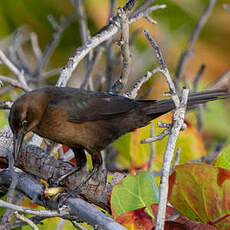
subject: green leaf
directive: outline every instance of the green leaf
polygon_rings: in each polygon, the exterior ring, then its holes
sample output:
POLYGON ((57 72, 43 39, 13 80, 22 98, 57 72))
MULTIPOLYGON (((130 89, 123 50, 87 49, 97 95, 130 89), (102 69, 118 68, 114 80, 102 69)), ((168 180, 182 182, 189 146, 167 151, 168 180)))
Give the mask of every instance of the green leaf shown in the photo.
POLYGON ((228 170, 230 170, 230 145, 229 145, 225 147, 215 160, 214 159, 213 165, 219 167, 224 168, 228 170))
POLYGON ((154 217, 152 213, 151 205, 158 203, 159 198, 158 189, 153 177, 150 173, 143 171, 139 171, 136 176, 132 175, 128 175, 127 177, 123 179, 122 183, 115 186, 114 187, 112 192, 111 203, 113 215, 116 218, 127 212, 145 207, 145 210, 153 219, 154 217))
POLYGON ((226 105, 225 101, 213 101, 215 102, 208 103, 208 107, 207 108, 208 110, 209 111, 204 113, 205 117, 204 115, 205 124, 204 122, 205 127, 204 128, 208 130, 211 133, 216 135, 214 136, 220 138, 218 139, 229 137, 230 135, 230 130, 227 124, 229 124, 230 122, 229 110, 228 109, 226 105))

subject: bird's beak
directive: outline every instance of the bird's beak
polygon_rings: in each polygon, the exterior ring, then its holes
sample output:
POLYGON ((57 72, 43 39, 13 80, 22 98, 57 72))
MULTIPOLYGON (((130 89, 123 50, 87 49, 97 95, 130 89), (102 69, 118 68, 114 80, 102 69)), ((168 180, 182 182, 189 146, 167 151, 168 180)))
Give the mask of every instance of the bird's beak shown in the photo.
POLYGON ((14 143, 13 142, 14 146, 14 151, 15 161, 19 155, 19 152, 20 154, 22 144, 25 134, 23 131, 18 132, 20 133, 14 135, 13 139, 14 143))

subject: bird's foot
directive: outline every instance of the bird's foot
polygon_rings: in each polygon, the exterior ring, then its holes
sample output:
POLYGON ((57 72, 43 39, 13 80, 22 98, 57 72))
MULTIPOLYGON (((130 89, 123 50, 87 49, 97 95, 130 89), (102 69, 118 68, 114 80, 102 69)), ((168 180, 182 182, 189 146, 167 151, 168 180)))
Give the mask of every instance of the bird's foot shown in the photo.
POLYGON ((75 197, 81 193, 81 188, 83 187, 78 187, 73 190, 69 191, 62 196, 61 197, 59 201, 58 207, 60 208, 61 207, 65 204, 66 200, 71 197, 75 197))
POLYGON ((49 186, 47 187, 51 188, 55 187, 62 186, 61 180, 60 182, 59 179, 55 178, 56 179, 50 178, 49 177, 48 182, 49 186))
POLYGON ((64 182, 64 180, 73 174, 77 172, 82 168, 79 167, 74 168, 73 170, 71 170, 65 174, 61 176, 58 178, 53 179, 49 179, 49 182, 48 180, 50 187, 52 187, 63 186, 64 182))

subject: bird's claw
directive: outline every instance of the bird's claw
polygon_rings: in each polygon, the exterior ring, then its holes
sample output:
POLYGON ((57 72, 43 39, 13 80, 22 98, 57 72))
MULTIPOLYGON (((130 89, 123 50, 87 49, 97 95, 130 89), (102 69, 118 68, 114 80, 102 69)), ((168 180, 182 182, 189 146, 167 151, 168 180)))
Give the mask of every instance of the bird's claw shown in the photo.
POLYGON ((67 200, 67 199, 71 197, 75 197, 81 193, 81 189, 82 188, 79 187, 75 188, 76 189, 70 191, 66 193, 62 196, 60 198, 58 206, 59 208, 63 206, 67 200))

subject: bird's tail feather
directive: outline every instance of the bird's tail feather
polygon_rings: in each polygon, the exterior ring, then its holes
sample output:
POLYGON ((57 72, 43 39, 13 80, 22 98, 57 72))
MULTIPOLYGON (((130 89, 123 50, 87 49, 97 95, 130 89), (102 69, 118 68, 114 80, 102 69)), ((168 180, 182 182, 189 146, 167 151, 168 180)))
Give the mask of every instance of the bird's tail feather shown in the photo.
MULTIPOLYGON (((196 105, 205 103, 209 101, 219 100, 220 99, 224 99, 230 97, 230 94, 227 89, 218 89, 216 90, 208 90, 200 92, 197 92, 189 94, 187 105, 187 109, 191 109, 195 107, 196 107, 196 105)), ((175 107, 175 106, 172 100, 173 99, 165 99, 167 100, 153 101, 146 106, 143 107, 143 110, 146 115, 150 115, 153 119, 162 115, 176 108, 175 107)))

